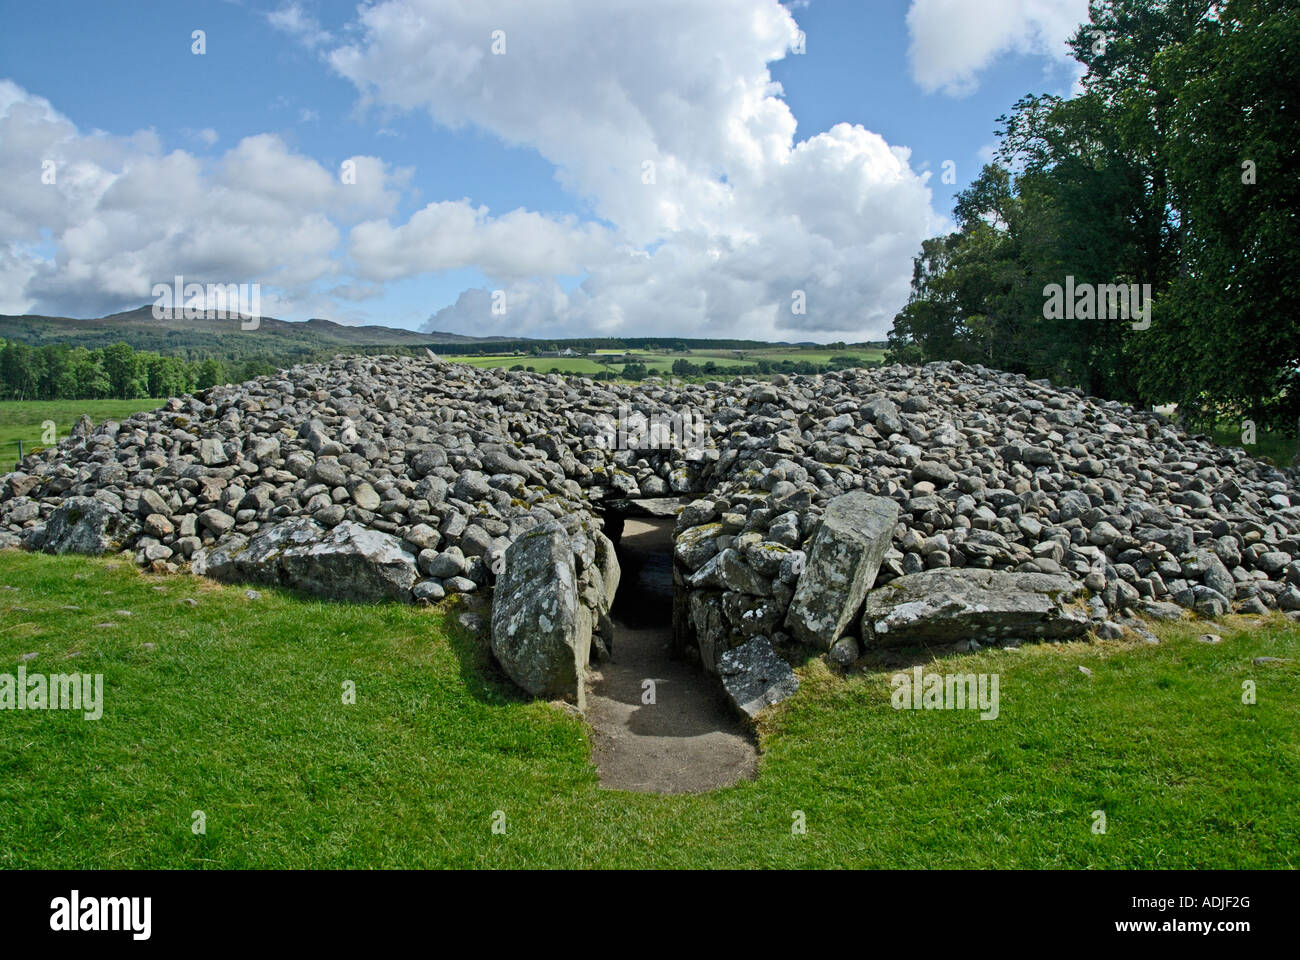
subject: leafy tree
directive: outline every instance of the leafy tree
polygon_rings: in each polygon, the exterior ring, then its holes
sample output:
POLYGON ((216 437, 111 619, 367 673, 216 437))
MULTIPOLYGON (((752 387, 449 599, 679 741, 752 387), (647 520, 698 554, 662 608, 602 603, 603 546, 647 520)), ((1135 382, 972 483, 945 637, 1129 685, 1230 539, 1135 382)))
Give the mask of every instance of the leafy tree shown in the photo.
POLYGON ((35 396, 41 379, 37 351, 25 344, 7 341, 0 353, 0 376, 3 380, 6 394, 13 399, 30 399, 35 396))
POLYGON ((1144 380, 1162 400, 1173 401, 1203 426, 1226 418, 1255 420, 1260 427, 1294 429, 1300 414, 1300 228, 1300 132, 1295 90, 1300 88, 1300 9, 1283 0, 1232 0, 1193 37, 1162 55, 1153 74, 1157 83, 1179 93, 1168 109, 1164 152, 1173 200, 1180 214, 1180 264, 1153 323, 1144 380))
POLYGON ((124 341, 104 348, 102 352, 102 363, 104 372, 108 379, 111 395, 117 398, 133 398, 144 394, 138 378, 138 363, 134 350, 124 341))
POLYGON ((915 262, 911 293, 888 338, 889 359, 913 362, 944 358, 978 362, 1079 385, 1093 393, 1139 403, 1173 401, 1205 424, 1227 415, 1254 417, 1262 427, 1291 424, 1300 412, 1300 289, 1294 272, 1300 245, 1295 89, 1300 87, 1295 51, 1300 37, 1300 11, 1286 0, 1093 0, 1089 20, 1070 42, 1086 72, 1075 97, 1026 96, 1002 119, 998 157, 956 201, 954 233, 925 241, 915 262), (1136 284, 1152 294, 1150 328, 1134 329, 1135 315, 1077 318, 1043 310, 1048 284, 1065 286, 1069 277, 1078 285, 1136 284))
POLYGON ((196 388, 202 390, 227 382, 224 366, 218 358, 207 358, 198 365, 196 388))

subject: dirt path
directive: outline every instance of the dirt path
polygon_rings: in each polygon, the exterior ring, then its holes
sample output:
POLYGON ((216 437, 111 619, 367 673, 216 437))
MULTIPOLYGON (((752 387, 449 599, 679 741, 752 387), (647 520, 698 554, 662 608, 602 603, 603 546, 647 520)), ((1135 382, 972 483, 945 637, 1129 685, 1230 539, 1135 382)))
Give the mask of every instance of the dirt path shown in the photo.
POLYGON ((592 729, 593 759, 599 770, 602 787, 654 793, 688 793, 715 789, 757 775, 757 751, 752 738, 724 702, 714 680, 693 664, 670 659, 667 652, 671 634, 671 526, 627 519, 619 551, 623 575, 613 611, 617 629, 612 657, 595 672, 587 700, 587 719, 592 729), (643 703, 645 680, 654 680, 654 704, 643 703))

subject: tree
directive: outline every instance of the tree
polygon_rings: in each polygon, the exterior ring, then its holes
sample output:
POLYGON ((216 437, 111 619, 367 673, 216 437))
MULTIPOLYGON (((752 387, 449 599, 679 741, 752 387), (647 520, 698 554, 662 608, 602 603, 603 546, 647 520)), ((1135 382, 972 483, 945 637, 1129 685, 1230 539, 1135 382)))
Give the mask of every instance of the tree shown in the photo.
POLYGON ((1160 86, 1179 92, 1168 110, 1164 153, 1173 201, 1180 214, 1180 265, 1153 323, 1144 381, 1164 399, 1175 402, 1202 426, 1226 419, 1252 419, 1261 427, 1294 429, 1300 412, 1300 289, 1295 267, 1300 260, 1300 127, 1294 92, 1300 85, 1296 51, 1300 42, 1300 16, 1294 4, 1275 0, 1232 0, 1196 35, 1159 58, 1154 75, 1160 86))
POLYGON ((226 382, 226 376, 223 364, 219 359, 210 357, 202 361, 198 367, 196 389, 203 390, 226 382))
POLYGON ((1093 0, 1089 18, 1071 41, 1075 57, 1087 68, 1078 96, 1024 96, 1000 122, 998 157, 956 201, 954 233, 925 241, 915 262, 911 294, 887 340, 890 360, 960 359, 1076 384, 1092 393, 1142 404, 1175 400, 1190 416, 1207 424, 1227 416, 1251 416, 1263 426, 1290 425, 1300 413, 1300 287, 1294 268, 1300 249, 1296 112, 1292 91, 1300 86, 1295 50, 1300 39, 1300 14, 1285 0, 1093 0), (1132 315, 1084 316, 1043 309, 1048 288, 1069 282, 1095 290, 1121 284, 1151 293, 1149 329, 1132 315))
POLYGON ((108 379, 111 396, 126 399, 145 395, 138 378, 138 364, 135 352, 126 342, 119 342, 103 349, 102 363, 104 372, 108 379))
POLYGON ((7 341, 0 353, 0 380, 4 385, 5 394, 13 399, 32 399, 36 394, 40 381, 39 354, 31 347, 25 344, 7 341))
POLYGON ((102 364, 102 351, 92 351, 78 347, 71 350, 69 359, 76 385, 75 399, 97 399, 107 397, 111 394, 111 384, 102 364))

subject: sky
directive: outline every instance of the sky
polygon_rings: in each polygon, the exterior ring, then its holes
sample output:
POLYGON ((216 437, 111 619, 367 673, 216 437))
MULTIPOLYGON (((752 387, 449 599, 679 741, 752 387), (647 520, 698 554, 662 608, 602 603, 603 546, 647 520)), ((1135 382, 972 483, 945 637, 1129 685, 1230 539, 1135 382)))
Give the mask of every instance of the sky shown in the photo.
POLYGON ((506 0, 0 0, 0 313, 95 317, 151 303, 158 283, 256 283, 263 316, 503 336, 682 336, 811 341, 882 339, 907 297, 912 262, 924 238, 947 232, 954 195, 974 179, 996 145, 997 118, 1025 93, 1069 94, 1080 74, 1065 45, 1087 13, 1087 0, 506 0))

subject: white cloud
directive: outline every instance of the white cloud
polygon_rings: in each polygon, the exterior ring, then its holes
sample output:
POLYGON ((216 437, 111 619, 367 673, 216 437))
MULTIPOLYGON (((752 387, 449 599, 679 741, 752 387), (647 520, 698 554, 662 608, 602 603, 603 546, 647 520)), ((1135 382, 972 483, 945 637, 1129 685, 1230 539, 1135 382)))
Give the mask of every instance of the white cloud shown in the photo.
POLYGON ((488 215, 487 208, 464 201, 431 203, 413 215, 407 223, 395 228, 385 219, 358 224, 350 233, 349 252, 361 277, 378 282, 424 273, 474 267, 494 278, 506 279, 575 274, 611 255, 613 241, 606 229, 596 224, 580 224, 575 218, 553 219, 520 209, 495 218, 488 215))
POLYGON ((474 330, 494 322, 515 332, 546 323, 575 332, 590 329, 761 336, 880 335, 906 297, 911 258, 937 224, 924 178, 909 167, 908 154, 859 126, 844 125, 796 143, 795 120, 767 69, 799 36, 790 12, 776 2, 665 0, 651 13, 597 0, 491 9, 489 4, 390 0, 360 9, 355 41, 325 53, 334 68, 357 85, 367 105, 427 112, 435 123, 455 128, 473 124, 511 144, 529 145, 554 164, 560 181, 614 227, 606 230, 518 211, 495 218, 469 204, 432 204, 403 227, 367 223, 355 229, 349 250, 372 280, 472 264, 508 282, 509 321, 492 318, 484 291, 469 292, 435 319, 435 326, 474 330), (578 289, 566 294, 546 273, 588 274, 578 289), (795 316, 790 309, 792 291, 806 290, 809 313, 795 316), (505 53, 493 54, 493 31, 504 31, 505 53))
POLYGON ((265 14, 267 22, 274 28, 290 35, 309 48, 314 48, 331 42, 333 38, 329 32, 322 29, 316 18, 305 12, 299 3, 291 2, 274 11, 265 14))
POLYGON ((0 311, 82 315, 100 314, 150 301, 152 285, 180 275, 193 282, 257 282, 274 287, 263 294, 263 304, 306 297, 315 281, 339 273, 340 225, 390 215, 409 171, 391 171, 375 157, 354 157, 356 184, 346 184, 311 158, 294 153, 275 135, 247 137, 210 162, 182 150, 164 153, 152 132, 123 137, 81 132, 46 101, 7 81, 0 81, 0 311), (54 183, 41 180, 52 169, 54 183))
POLYGON ((395 217, 399 195, 411 176, 376 157, 351 157, 355 184, 271 134, 248 136, 212 159, 163 150, 151 132, 124 138, 82 132, 37 96, 0 83, 0 275, 7 309, 85 314, 146 301, 151 282, 180 273, 199 282, 261 281, 267 314, 350 316, 385 283, 472 267, 507 294, 507 316, 492 315, 490 290, 469 290, 434 318, 434 327, 477 333, 558 335, 594 332, 800 339, 880 337, 907 296, 912 260, 923 238, 942 228, 923 174, 912 169, 909 153, 858 125, 845 124, 797 141, 796 122, 767 69, 800 35, 790 11, 773 0, 663 0, 652 10, 599 0, 507 5, 467 0, 385 0, 365 6, 335 40, 295 3, 268 15, 269 22, 319 52, 386 120, 397 111, 422 111, 443 127, 475 126, 510 144, 530 147, 554 165, 559 182, 591 206, 592 218, 558 217, 524 209, 492 212, 470 198, 429 203, 404 220, 395 217), (37 190, 41 159, 59 157, 59 186, 37 190), (790 311, 795 290, 807 296, 807 314, 790 311), (505 31, 505 54, 491 53, 495 30, 505 31))
POLYGON ((1009 52, 1039 54, 1064 64, 1070 60, 1066 43, 1081 24, 1088 21, 1088 0, 914 0, 906 16, 910 38, 909 55, 914 80, 926 91, 962 95, 972 92, 977 85, 977 75, 998 56, 1009 52))

